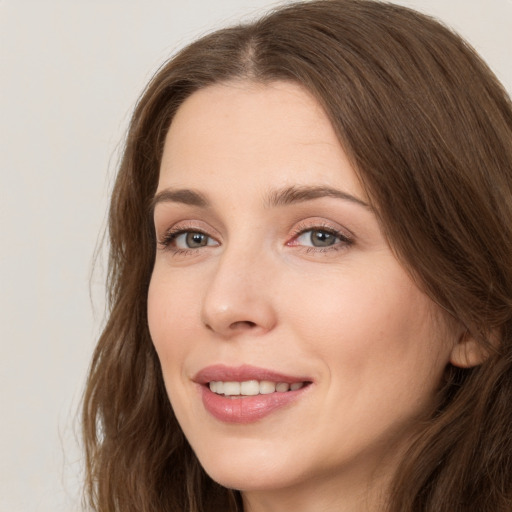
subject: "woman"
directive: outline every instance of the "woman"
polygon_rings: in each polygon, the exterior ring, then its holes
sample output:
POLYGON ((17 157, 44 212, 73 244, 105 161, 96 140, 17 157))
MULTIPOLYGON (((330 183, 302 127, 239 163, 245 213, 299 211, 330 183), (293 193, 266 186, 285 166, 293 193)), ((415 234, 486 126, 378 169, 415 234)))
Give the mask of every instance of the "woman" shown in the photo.
POLYGON ((506 92, 480 58, 456 35, 429 18, 395 5, 363 0, 326 0, 287 6, 254 23, 216 32, 190 45, 164 66, 148 85, 134 113, 111 204, 110 316, 93 358, 84 407, 89 500, 98 511, 430 511, 512 511, 512 107, 506 92))

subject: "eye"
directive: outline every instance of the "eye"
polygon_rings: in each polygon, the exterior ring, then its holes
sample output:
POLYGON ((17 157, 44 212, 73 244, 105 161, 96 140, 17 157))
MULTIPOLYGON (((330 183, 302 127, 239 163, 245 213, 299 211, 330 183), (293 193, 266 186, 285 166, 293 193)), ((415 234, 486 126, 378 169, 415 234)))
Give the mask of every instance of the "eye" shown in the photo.
POLYGON ((307 246, 318 247, 328 247, 334 245, 341 240, 339 234, 323 229, 311 229, 306 231, 305 231, 296 238, 297 243, 301 245, 307 246))
POLYGON ((173 240, 175 247, 179 249, 189 249, 200 248, 200 247, 216 245, 215 241, 207 235, 201 232, 187 231, 174 234, 173 240))
POLYGON ((164 249, 177 253, 184 252, 209 246, 217 246, 218 242, 212 237, 201 231, 182 228, 168 231, 159 242, 164 249))
POLYGON ((297 249, 302 249, 308 253, 313 252, 318 252, 323 253, 348 249, 354 242, 353 237, 340 230, 333 226, 313 225, 308 221, 309 225, 302 223, 296 228, 294 237, 286 244, 297 249))
POLYGON ((351 243, 350 239, 341 233, 332 229, 320 228, 314 228, 310 229, 302 230, 295 239, 293 245, 298 245, 316 248, 327 248, 336 246, 342 243, 351 243))

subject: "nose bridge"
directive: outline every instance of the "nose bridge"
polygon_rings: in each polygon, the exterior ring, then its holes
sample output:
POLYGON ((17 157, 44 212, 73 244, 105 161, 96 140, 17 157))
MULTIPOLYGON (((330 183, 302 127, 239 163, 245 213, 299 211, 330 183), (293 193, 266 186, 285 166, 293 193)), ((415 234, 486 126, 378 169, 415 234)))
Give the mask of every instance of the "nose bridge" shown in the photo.
POLYGON ((269 259, 260 246, 249 241, 234 241, 226 244, 211 271, 212 273, 206 289, 202 307, 202 322, 211 330, 225 337, 230 337, 242 331, 265 332, 271 329, 275 323, 275 312, 269 291, 269 284, 271 269, 269 259))

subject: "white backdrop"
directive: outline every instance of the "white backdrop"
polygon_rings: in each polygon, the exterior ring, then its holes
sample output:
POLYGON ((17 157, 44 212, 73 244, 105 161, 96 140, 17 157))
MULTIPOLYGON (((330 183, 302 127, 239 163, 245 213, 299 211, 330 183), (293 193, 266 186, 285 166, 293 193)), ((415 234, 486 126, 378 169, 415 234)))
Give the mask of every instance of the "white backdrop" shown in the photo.
MULTIPOLYGON (((175 50, 210 29, 257 14, 277 3, 263 0, 0 0, 0 62, 1 66, 0 119, 1 132, 0 211, 0 512, 67 512, 80 510, 81 453, 76 440, 78 429, 77 412, 89 359, 103 319, 102 266, 91 278, 92 299, 89 289, 94 249, 105 221, 108 193, 118 158, 118 145, 122 138, 135 100, 155 69, 175 50)), ((465 36, 476 47, 512 92, 512 0, 406 0, 398 2, 438 16, 465 36)))

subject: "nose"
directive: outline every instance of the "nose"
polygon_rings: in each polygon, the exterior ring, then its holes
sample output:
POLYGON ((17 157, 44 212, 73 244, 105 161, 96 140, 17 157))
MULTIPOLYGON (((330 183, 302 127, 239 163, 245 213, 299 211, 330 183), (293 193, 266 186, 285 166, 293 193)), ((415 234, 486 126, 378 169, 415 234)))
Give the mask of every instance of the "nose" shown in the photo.
POLYGON ((219 258, 211 272, 210 279, 203 299, 202 310, 202 321, 206 328, 226 339, 232 338, 242 333, 254 335, 260 335, 272 330, 276 323, 277 317, 271 289, 271 267, 265 259, 254 255, 249 255, 244 251, 232 251, 226 250, 219 258))

